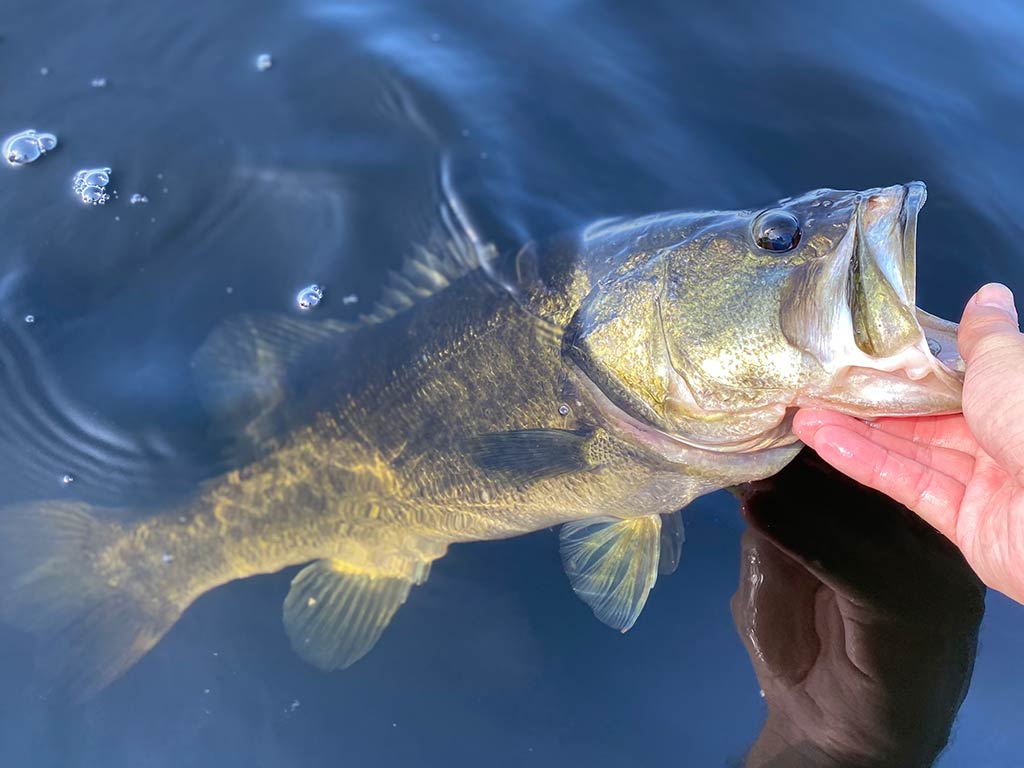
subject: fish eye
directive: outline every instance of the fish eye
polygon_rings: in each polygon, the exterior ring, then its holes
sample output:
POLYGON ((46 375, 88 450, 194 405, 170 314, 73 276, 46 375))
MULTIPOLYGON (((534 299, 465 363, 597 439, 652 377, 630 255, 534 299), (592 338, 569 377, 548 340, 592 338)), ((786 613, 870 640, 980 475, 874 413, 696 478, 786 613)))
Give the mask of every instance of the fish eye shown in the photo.
POLYGON ((787 252, 795 248, 800 240, 801 232, 798 219, 792 214, 786 211, 778 210, 771 210, 760 214, 755 220, 752 228, 755 241, 758 246, 765 250, 777 253, 787 252))

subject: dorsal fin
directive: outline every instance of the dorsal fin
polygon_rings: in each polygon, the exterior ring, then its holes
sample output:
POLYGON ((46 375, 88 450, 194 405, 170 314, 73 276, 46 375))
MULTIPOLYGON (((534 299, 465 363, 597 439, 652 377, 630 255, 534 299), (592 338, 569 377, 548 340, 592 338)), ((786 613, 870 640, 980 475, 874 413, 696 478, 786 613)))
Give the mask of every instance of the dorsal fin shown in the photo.
POLYGON ((424 243, 413 244, 411 253, 405 260, 400 270, 390 272, 388 281, 382 290, 372 311, 361 316, 362 321, 368 323, 383 322, 411 307, 419 301, 437 293, 459 278, 479 268, 492 276, 492 267, 497 258, 497 252, 494 246, 482 240, 471 221, 463 203, 452 186, 449 161, 446 155, 441 161, 439 176, 439 224, 424 243))
POLYGON ((354 326, 336 320, 314 321, 276 315, 245 314, 231 318, 216 329, 199 348, 193 360, 199 392, 204 404, 220 425, 234 431, 241 431, 256 445, 272 434, 270 416, 285 399, 290 375, 300 370, 322 346, 325 350, 332 342, 339 344, 354 326))
MULTIPOLYGON (((345 338, 358 324, 265 314, 244 315, 228 320, 210 335, 193 358, 201 397, 220 427, 234 436, 242 434, 255 446, 273 436, 277 425, 274 417, 290 390, 288 382, 297 383, 307 367, 328 356, 336 357, 345 338)), ((452 187, 447 157, 442 159, 438 176, 438 220, 424 243, 411 245, 412 252, 399 271, 392 271, 372 311, 360 317, 362 324, 382 323, 447 287, 455 280, 479 268, 489 276, 498 253, 494 247, 483 242, 471 222, 463 204, 452 187)))

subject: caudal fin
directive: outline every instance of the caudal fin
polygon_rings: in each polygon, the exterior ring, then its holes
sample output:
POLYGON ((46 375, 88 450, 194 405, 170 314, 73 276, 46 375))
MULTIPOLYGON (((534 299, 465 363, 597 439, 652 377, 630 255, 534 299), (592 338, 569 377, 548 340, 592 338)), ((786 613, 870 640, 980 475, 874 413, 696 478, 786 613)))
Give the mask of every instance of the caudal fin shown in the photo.
POLYGON ((109 684, 156 644, 177 619, 181 612, 163 600, 147 598, 110 557, 112 547, 128 530, 121 525, 96 518, 88 505, 71 502, 44 502, 0 510, 0 620, 35 636, 40 674, 51 693, 73 700, 85 699, 109 684))

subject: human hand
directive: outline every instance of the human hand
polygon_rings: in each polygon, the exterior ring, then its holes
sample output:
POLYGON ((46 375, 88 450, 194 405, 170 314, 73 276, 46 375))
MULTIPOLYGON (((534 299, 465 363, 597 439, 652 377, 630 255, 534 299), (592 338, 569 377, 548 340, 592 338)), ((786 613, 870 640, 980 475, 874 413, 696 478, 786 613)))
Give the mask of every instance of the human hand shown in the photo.
POLYGON ((731 604, 735 624, 750 656, 768 708, 767 719, 744 764, 749 768, 849 768, 859 766, 911 768, 931 765, 944 746, 970 680, 984 605, 984 588, 953 545, 916 516, 878 492, 856 485, 806 450, 779 474, 739 490, 749 528, 743 535, 739 586, 731 604))
POLYGON ((802 410, 795 415, 794 432, 826 461, 860 483, 879 490, 913 510, 953 542, 985 583, 1024 604, 1024 336, 1020 332, 1012 294, 1005 286, 990 283, 979 290, 966 306, 958 333, 958 348, 966 364, 962 414, 935 417, 887 418, 867 423, 845 415, 819 410, 802 410))

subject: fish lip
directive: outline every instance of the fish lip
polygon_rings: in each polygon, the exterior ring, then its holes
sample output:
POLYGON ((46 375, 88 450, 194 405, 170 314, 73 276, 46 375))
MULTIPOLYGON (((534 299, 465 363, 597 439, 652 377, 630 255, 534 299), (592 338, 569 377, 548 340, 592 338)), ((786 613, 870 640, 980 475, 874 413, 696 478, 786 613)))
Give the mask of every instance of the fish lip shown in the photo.
POLYGON ((902 223, 902 258, 901 271, 904 288, 908 303, 913 308, 916 304, 916 239, 919 214, 927 199, 927 189, 923 182, 913 181, 903 185, 904 195, 898 220, 902 223))

